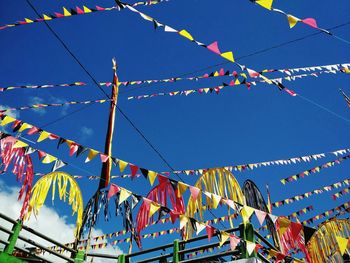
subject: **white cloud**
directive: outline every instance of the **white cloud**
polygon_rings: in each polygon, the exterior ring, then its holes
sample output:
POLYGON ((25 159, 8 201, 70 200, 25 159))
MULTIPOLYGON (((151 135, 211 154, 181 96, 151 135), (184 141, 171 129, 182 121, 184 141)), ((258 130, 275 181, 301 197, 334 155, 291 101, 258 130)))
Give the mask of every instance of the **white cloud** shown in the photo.
MULTIPOLYGON (((61 243, 71 243, 74 239, 75 226, 67 222, 67 216, 60 216, 55 210, 44 205, 41 209, 39 214, 36 219, 33 215, 25 224, 26 226, 30 227, 39 232, 44 234, 53 239, 61 243)), ((15 187, 8 187, 4 182, 0 180, 0 212, 11 218, 15 219, 19 217, 19 213, 21 209, 21 203, 17 200, 19 188, 15 187)), ((117 255, 123 253, 118 247, 114 248, 111 246, 107 246, 106 248, 97 250, 96 253, 103 253, 113 255, 117 255)), ((50 246, 52 245, 39 238, 35 237, 27 232, 22 230, 21 235, 32 239, 37 242, 46 246, 50 246)), ((55 262, 66 262, 59 258, 52 256, 46 253, 42 256, 55 262)), ((115 262, 115 260, 111 260, 100 258, 96 258, 92 261, 96 263, 109 262, 115 262)), ((12 225, 0 218, 1 225, 7 229, 11 229, 12 225)), ((101 230, 97 229, 92 231, 92 236, 103 235, 101 230)), ((7 240, 8 236, 2 232, 0 232, 0 239, 7 240)), ((20 241, 16 244, 19 246, 26 246, 20 241)), ((31 246, 27 244, 26 247, 31 246)))
MULTIPOLYGON (((29 104, 31 105, 36 104, 40 104, 44 103, 44 100, 42 98, 34 96, 30 96, 32 97, 29 97, 29 104)), ((34 112, 40 114, 38 115, 42 115, 46 114, 46 109, 44 108, 36 108, 31 110, 34 111, 34 112)))
POLYGON ((82 126, 80 130, 80 136, 81 140, 85 140, 93 135, 94 132, 93 129, 85 126, 82 126))

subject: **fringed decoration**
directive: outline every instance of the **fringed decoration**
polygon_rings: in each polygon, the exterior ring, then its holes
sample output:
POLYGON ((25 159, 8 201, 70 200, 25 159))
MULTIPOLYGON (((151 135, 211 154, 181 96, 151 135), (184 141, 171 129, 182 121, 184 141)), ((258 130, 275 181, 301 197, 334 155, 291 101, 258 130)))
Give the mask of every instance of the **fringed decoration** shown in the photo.
MULTIPOLYGON (((244 196, 241 190, 240 186, 238 182, 232 173, 227 170, 223 168, 217 168, 215 169, 210 169, 206 170, 196 183, 195 187, 207 192, 212 193, 218 196, 224 197, 239 203, 243 205, 245 204, 244 196)), ((203 221, 203 211, 206 209, 215 209, 217 206, 217 200, 213 197, 206 195, 204 204, 203 196, 200 193, 196 199, 196 200, 191 196, 189 199, 186 211, 186 216, 194 218, 195 214, 199 212, 199 218, 203 221)), ((191 223, 187 223, 186 228, 185 239, 189 238, 193 235, 194 229, 191 223)), ((228 214, 231 215, 230 207, 228 207, 228 214)), ((231 219, 230 221, 231 225, 232 225, 231 219)))
MULTIPOLYGON (((164 180, 159 184, 152 189, 147 196, 147 200, 148 199, 161 205, 165 207, 168 207, 169 200, 174 211, 183 214, 185 213, 185 208, 183 198, 178 196, 175 189, 176 189, 169 180, 164 180)), ((141 231, 148 225, 152 224, 154 220, 154 215, 150 216, 150 205, 143 201, 137 214, 136 221, 137 222, 136 229, 136 235, 139 236, 141 231)), ((171 211, 163 211, 162 207, 159 211, 159 218, 163 216, 163 212, 169 213, 171 211)), ((141 249, 141 241, 137 244, 141 249)))
POLYGON ((2 172, 6 172, 8 169, 11 163, 13 163, 13 167, 12 172, 16 176, 16 180, 22 182, 22 186, 19 192, 18 200, 21 200, 24 195, 24 199, 20 215, 21 220, 28 209, 28 204, 33 183, 34 174, 32 160, 29 154, 26 154, 26 147, 14 147, 17 141, 14 137, 9 136, 0 140, 1 156, 2 166, 2 172))
MULTIPOLYGON (((266 203, 259 189, 255 184, 255 183, 250 180, 246 180, 243 187, 243 191, 247 205, 256 209, 269 213, 269 211, 266 203)), ((280 246, 279 238, 275 227, 273 222, 270 217, 266 217, 266 221, 267 227, 269 231, 272 236, 274 243, 277 248, 281 247, 280 246)))
POLYGON ((52 201, 54 201, 56 188, 56 182, 57 182, 59 198, 65 202, 68 195, 68 204, 72 206, 73 214, 77 213, 76 228, 75 236, 78 236, 78 234, 82 225, 83 205, 83 200, 81 191, 77 183, 73 177, 66 173, 62 172, 53 172, 42 176, 34 186, 32 190, 32 195, 29 202, 29 206, 27 214, 23 215, 25 220, 30 218, 32 211, 36 215, 38 215, 40 209, 43 205, 45 201, 52 184, 52 201), (68 190, 68 184, 70 184, 69 192, 68 190))
POLYGON ((311 262, 326 263, 334 263, 343 262, 343 258, 341 254, 337 240, 337 237, 349 238, 350 234, 350 220, 342 219, 335 219, 326 222, 320 225, 317 231, 311 237, 307 244, 307 248, 310 254, 311 262))

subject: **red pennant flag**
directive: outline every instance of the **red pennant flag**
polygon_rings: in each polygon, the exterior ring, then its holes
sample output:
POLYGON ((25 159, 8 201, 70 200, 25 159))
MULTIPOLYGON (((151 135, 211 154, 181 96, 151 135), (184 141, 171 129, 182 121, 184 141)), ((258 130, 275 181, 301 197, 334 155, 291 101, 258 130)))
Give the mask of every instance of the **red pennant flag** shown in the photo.
POLYGON ((46 156, 47 154, 44 152, 40 150, 38 150, 38 152, 39 160, 46 156))
POLYGON ((170 218, 172 223, 174 224, 179 217, 180 213, 176 211, 172 210, 170 213, 170 218))
POLYGON ((303 227, 301 224, 293 222, 291 222, 289 227, 290 227, 293 238, 296 240, 299 234, 303 227))
POLYGON ((110 186, 110 188, 108 192, 108 196, 107 194, 108 199, 109 199, 113 196, 120 191, 120 189, 117 185, 113 184, 110 186))
POLYGON ((32 135, 39 132, 39 128, 38 128, 34 126, 33 127, 29 129, 27 133, 28 135, 32 135))
POLYGON ((163 184, 168 182, 169 181, 168 177, 158 174, 157 176, 159 181, 159 184, 163 184))
POLYGON ((131 176, 132 178, 136 176, 138 169, 139 169, 138 166, 135 165, 130 163, 129 165, 131 172, 131 176))
POLYGON ((77 6, 76 7, 77 14, 84 14, 84 11, 77 6))
POLYGON ((206 226, 206 230, 208 237, 208 238, 209 243, 211 239, 214 234, 215 230, 214 228, 208 225, 206 226))
POLYGON ((70 145, 70 150, 69 154, 70 156, 74 155, 74 154, 78 149, 79 148, 77 144, 73 143, 70 145))
POLYGON ((211 44, 207 46, 207 50, 208 49, 213 52, 220 55, 221 53, 218 47, 218 42, 216 41, 211 44))

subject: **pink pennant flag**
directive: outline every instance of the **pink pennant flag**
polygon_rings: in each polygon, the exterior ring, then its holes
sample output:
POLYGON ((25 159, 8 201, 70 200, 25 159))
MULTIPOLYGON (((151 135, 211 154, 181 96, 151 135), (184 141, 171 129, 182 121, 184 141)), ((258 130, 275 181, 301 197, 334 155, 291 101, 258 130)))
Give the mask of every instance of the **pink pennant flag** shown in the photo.
POLYGON ((293 91, 286 88, 283 89, 290 95, 294 97, 295 96, 297 96, 297 94, 293 91))
POLYGON ((208 225, 206 226, 206 230, 208 237, 208 238, 209 243, 211 239, 214 234, 215 230, 214 228, 208 225))
POLYGON ((113 196, 120 191, 120 189, 117 185, 113 184, 112 183, 108 192, 108 196, 107 194, 108 199, 109 199, 113 196))
POLYGON ((221 53, 218 46, 218 42, 216 41, 211 44, 207 46, 207 50, 208 49, 213 52, 220 55, 221 53))
POLYGON ((36 151, 38 152, 39 160, 46 156, 47 154, 44 152, 40 150, 36 151))
POLYGON ((200 189, 196 187, 192 186, 189 187, 191 194, 191 195, 194 201, 196 201, 200 192, 200 189))
POLYGON ((77 14, 84 14, 84 11, 77 6, 76 7, 77 14))
POLYGON ((65 16, 64 15, 60 13, 54 12, 54 13, 57 18, 61 18, 65 16))
POLYGON ((102 153, 100 153, 101 162, 105 163, 105 162, 108 160, 109 156, 102 153))
POLYGON ((69 155, 72 156, 76 151, 77 153, 78 147, 78 145, 73 143, 72 143, 70 147, 70 150, 69 155))
POLYGON ((96 9, 100 11, 104 11, 106 9, 102 7, 96 5, 96 9))
POLYGON ((39 132, 39 128, 38 128, 34 126, 33 127, 29 129, 27 133, 28 135, 32 135, 39 132))
POLYGON ((208 75, 207 73, 203 75, 203 78, 208 78, 209 77, 209 73, 208 75))
POLYGON ((318 29, 317 23, 315 19, 313 18, 307 18, 300 21, 314 28, 318 29))
POLYGON ((223 68, 221 68, 219 72, 219 74, 220 76, 224 76, 225 72, 223 68))
POLYGON ((267 213, 263 211, 257 210, 256 208, 255 213, 260 224, 262 226, 266 217, 267 213))
POLYGON ((234 235, 230 235, 230 245, 231 251, 235 250, 240 241, 240 238, 239 238, 234 235))

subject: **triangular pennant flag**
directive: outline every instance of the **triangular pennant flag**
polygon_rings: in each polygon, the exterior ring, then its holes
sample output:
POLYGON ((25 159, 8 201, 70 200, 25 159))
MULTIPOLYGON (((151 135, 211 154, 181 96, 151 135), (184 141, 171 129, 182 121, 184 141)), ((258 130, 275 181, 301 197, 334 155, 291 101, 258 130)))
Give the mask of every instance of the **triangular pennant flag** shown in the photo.
POLYGON ((169 178, 165 176, 158 174, 158 178, 159 184, 169 183, 167 182, 169 182, 169 178))
POLYGON ((261 226, 263 225, 265 218, 267 214, 266 212, 259 210, 255 209, 255 215, 256 215, 259 222, 261 226))
POLYGON ((291 222, 288 218, 284 217, 280 217, 278 220, 279 230, 279 232, 281 236, 286 232, 289 227, 291 222))
POLYGON ((180 198, 187 189, 188 187, 189 186, 181 182, 178 182, 178 186, 177 188, 178 192, 177 190, 178 198, 179 196, 180 198))
POLYGON ((123 172, 128 164, 128 163, 122 160, 119 160, 118 164, 119 162, 119 167, 121 174, 123 172))
POLYGON ((191 41, 193 41, 194 40, 190 33, 185 30, 182 30, 178 32, 180 35, 190 40, 191 41))
POLYGON ((292 236, 294 239, 295 241, 299 235, 299 234, 303 228, 303 227, 300 223, 292 222, 290 223, 290 227, 292 235, 292 236))
POLYGON ((29 145, 23 142, 24 141, 17 140, 13 146, 11 147, 14 148, 19 148, 26 147, 29 145))
POLYGON ((230 51, 228 52, 222 53, 221 56, 226 59, 230 61, 230 62, 234 62, 234 57, 232 52, 230 51))
POLYGON ((151 185, 152 187, 157 176, 157 173, 153 171, 148 171, 148 178, 151 185))
POLYGON ((64 6, 63 9, 64 13, 63 11, 64 16, 71 16, 71 14, 64 6))
POLYGON ((220 247, 230 238, 230 234, 224 231, 220 231, 220 240, 219 247, 220 247))
POLYGON ((89 162, 90 161, 97 156, 98 153, 99 155, 99 152, 92 149, 90 149, 87 157, 85 161, 85 163, 89 162))
POLYGON ((313 18, 307 18, 300 21, 312 27, 317 29, 318 28, 316 20, 313 18))
POLYGON ((230 235, 230 245, 231 251, 234 251, 239 243, 240 242, 240 238, 237 237, 233 235, 230 235))
POLYGON ((15 121, 17 119, 13 119, 15 118, 9 116, 5 116, 3 120, 2 120, 0 125, 3 126, 4 126, 10 123, 15 121))
POLYGON ((196 233, 197 235, 203 230, 206 228, 206 225, 198 222, 197 221, 195 222, 196 226, 196 233))
POLYGON ((84 6, 83 5, 83 10, 85 13, 89 13, 92 12, 88 7, 84 6))
POLYGON ((119 186, 115 185, 116 184, 111 184, 110 188, 108 192, 107 198, 109 199, 113 196, 120 191, 120 190, 119 186))
POLYGON ((213 52, 220 55, 221 53, 218 46, 218 42, 216 41, 211 44, 207 46, 207 50, 208 49, 213 52))
POLYGON ((221 196, 214 194, 211 195, 212 199, 213 208, 216 209, 218 206, 221 200, 221 196))
POLYGON ((155 213, 159 210, 161 206, 159 204, 152 202, 150 205, 149 213, 149 217, 152 217, 154 213, 155 213))
POLYGON ((33 126, 27 123, 23 123, 18 131, 18 132, 22 132, 27 129, 29 128, 33 128, 31 127, 33 126))
POLYGON ((131 205, 132 209, 134 209, 142 198, 142 197, 135 194, 133 194, 132 197, 132 207, 131 205))
POLYGON ((246 247, 248 254, 249 255, 250 255, 254 252, 256 245, 254 242, 249 242, 251 241, 246 240, 246 247))
POLYGON ((174 224, 179 217, 180 213, 176 211, 172 210, 170 213, 170 219, 173 224, 174 224))
POLYGON ((287 17, 290 28, 293 28, 297 23, 298 21, 299 23, 300 19, 292 15, 289 15, 288 13, 287 17))
POLYGON ((340 236, 337 236, 336 238, 339 248, 339 252, 340 250, 341 255, 344 255, 345 251, 347 247, 348 241, 349 240, 340 236))
POLYGON ((140 168, 140 170, 143 176, 146 178, 148 177, 148 173, 149 171, 148 170, 144 168, 140 168))
MULTIPOLYGON (((107 162, 109 158, 109 155, 103 154, 104 153, 99 153, 102 164, 103 163, 107 162)), ((78 151, 78 148, 77 149, 78 151)))
POLYGON ((45 131, 41 131, 39 138, 38 137, 37 142, 40 142, 48 138, 49 138, 50 135, 51 134, 45 131))
POLYGON ((123 188, 120 188, 119 204, 119 205, 125 201, 129 196, 131 196, 132 193, 129 191, 123 188))
POLYGON ((53 172, 62 167, 66 165, 66 163, 59 159, 57 159, 54 164, 53 169, 52 167, 52 172, 53 172))
POLYGON ((178 217, 180 217, 180 230, 185 227, 186 224, 188 223, 189 219, 188 217, 182 214, 178 217))
POLYGON ((274 223, 274 225, 277 220, 278 218, 279 217, 271 214, 269 214, 269 216, 273 223, 274 223))
POLYGON ((51 155, 47 154, 42 161, 42 163, 47 164, 48 164, 56 160, 57 160, 57 158, 51 155))
POLYGON ((200 189, 196 187, 192 186, 189 186, 189 189, 191 193, 191 195, 194 201, 196 201, 200 192, 200 189))
POLYGON ((247 206, 244 206, 242 210, 240 212, 244 223, 247 223, 249 220, 251 216, 254 212, 255 209, 251 207, 247 206))
POLYGON ((130 163, 129 165, 131 172, 131 176, 132 178, 136 176, 137 173, 139 168, 137 168, 139 167, 135 165, 130 163))
POLYGON ((256 3, 267 9, 271 10, 273 2, 273 0, 256 0, 256 3))
POLYGON ((215 230, 214 228, 208 225, 206 225, 206 230, 208 237, 208 239, 209 243, 211 239, 214 234, 215 230))

